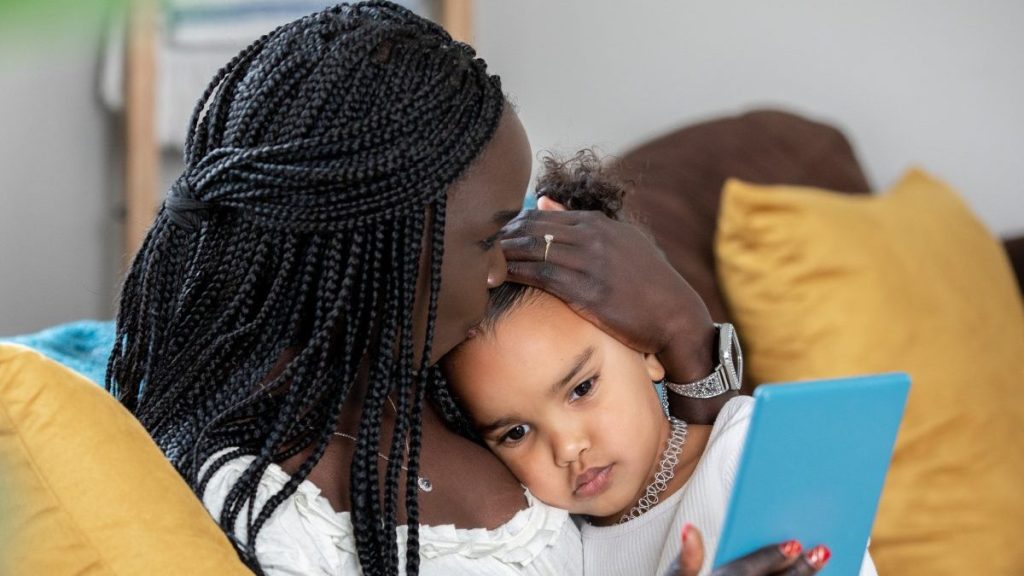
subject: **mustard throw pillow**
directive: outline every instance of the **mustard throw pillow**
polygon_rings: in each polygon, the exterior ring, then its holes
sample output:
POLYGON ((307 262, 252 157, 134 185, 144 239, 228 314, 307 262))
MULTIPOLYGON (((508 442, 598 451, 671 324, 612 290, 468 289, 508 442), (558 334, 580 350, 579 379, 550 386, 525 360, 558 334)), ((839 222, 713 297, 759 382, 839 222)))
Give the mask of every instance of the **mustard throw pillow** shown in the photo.
POLYGON ((113 398, 89 380, 25 347, 0 343, 0 475, 3 493, 0 502, 0 553, 8 575, 222 575, 251 574, 238 559, 229 542, 195 496, 134 417, 113 398))
MULTIPOLYGON (((716 246, 720 278, 743 340, 750 373, 759 383, 905 370, 912 376, 912 388, 873 532, 870 549, 881 575, 1024 575, 1024 374, 1024 309, 1011 269, 1000 245, 947 185, 915 169, 884 195, 857 197, 798 187, 763 187, 732 180, 726 184, 716 246)), ((871 426, 871 414, 863 414, 863 426, 871 426)), ((794 457, 808 457, 795 448, 794 457)))

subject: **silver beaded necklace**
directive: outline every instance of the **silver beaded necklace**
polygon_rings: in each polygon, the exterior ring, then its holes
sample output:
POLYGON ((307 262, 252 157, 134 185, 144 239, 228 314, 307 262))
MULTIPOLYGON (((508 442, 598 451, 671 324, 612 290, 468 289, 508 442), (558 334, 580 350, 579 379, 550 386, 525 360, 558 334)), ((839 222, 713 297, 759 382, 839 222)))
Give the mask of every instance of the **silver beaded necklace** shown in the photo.
POLYGON ((618 523, 624 523, 642 515, 659 502, 659 496, 667 487, 668 482, 674 477, 676 468, 679 462, 679 457, 687 436, 687 425, 685 421, 669 416, 669 421, 672 428, 665 451, 659 464, 659 468, 652 481, 647 487, 644 494, 630 511, 622 516, 618 523))

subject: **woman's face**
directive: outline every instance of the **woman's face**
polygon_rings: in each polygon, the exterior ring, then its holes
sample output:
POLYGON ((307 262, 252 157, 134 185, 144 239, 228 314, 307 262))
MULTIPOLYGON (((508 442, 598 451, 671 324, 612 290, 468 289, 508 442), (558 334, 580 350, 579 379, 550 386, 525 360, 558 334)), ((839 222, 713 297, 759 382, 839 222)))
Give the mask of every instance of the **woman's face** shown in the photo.
MULTIPOLYGON (((521 210, 531 173, 532 152, 524 129, 511 107, 506 105, 498 127, 489 143, 461 179, 450 188, 448 196, 441 284, 431 356, 435 361, 464 340, 469 332, 484 316, 488 301, 488 290, 505 282, 507 265, 496 238, 499 230, 521 210)), ((430 266, 428 245, 424 247, 415 312, 415 350, 420 351, 425 338, 428 304, 424 296, 429 293, 430 266)))
POLYGON ((665 375, 656 357, 632 350, 582 318, 555 297, 540 291, 509 311, 494 326, 463 344, 444 360, 447 380, 487 445, 538 498, 551 505, 603 520, 615 521, 638 500, 653 474, 670 429, 651 382, 665 375))

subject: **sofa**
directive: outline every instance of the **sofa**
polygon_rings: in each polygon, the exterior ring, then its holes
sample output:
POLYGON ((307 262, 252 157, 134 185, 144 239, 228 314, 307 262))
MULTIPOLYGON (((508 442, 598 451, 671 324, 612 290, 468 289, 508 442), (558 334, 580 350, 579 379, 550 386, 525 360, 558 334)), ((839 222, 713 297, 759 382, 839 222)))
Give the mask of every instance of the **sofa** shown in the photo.
MULTIPOLYGON (((626 210, 653 234, 669 260, 704 298, 715 320, 737 323, 744 346, 752 354, 744 391, 789 373, 772 369, 773 327, 791 328, 791 322, 776 319, 786 301, 752 304, 748 287, 821 297, 822 308, 839 308, 837 334, 823 334, 820 324, 811 332, 821 346, 801 344, 785 366, 798 376, 833 376, 826 371, 841 364, 851 373, 906 369, 914 379, 912 396, 879 512, 871 547, 880 574, 1024 574, 1024 507, 1017 486, 1024 485, 1024 414, 1010 388, 1024 381, 1024 326, 1019 279, 1024 278, 1024 237, 996 242, 976 221, 957 227, 949 242, 971 242, 971 261, 952 260, 951 267, 988 266, 997 270, 984 277, 986 289, 964 314, 938 311, 934 330, 917 330, 911 321, 901 336, 925 334, 895 356, 869 356, 877 341, 869 316, 896 300, 899 312, 927 299, 928 287, 907 288, 914 279, 943 285, 947 269, 927 262, 908 279, 898 269, 881 279, 849 265, 841 273, 785 275, 786 267, 808 248, 821 249, 832 230, 858 230, 841 222, 780 244, 778 238, 800 228, 871 209, 867 223, 875 225, 899 206, 875 204, 896 193, 874 194, 848 140, 834 127, 782 111, 764 110, 700 123, 665 134, 623 155, 615 164, 632 188, 626 199, 626 210), (967 402, 949 390, 977 368, 943 363, 957 359, 929 339, 934 332, 975 336, 961 356, 985 362, 1000 341, 1001 372, 981 375, 967 402), (894 291, 882 299, 857 300, 858 292, 875 292, 878 285, 894 291), (856 322, 844 322, 843 306, 862 306, 856 322), (781 215, 789 219, 786 226, 747 227, 747 222, 768 223, 781 215), (769 259, 780 245, 789 251, 785 259, 769 259), (821 364, 801 365, 804 356, 819 358, 821 364), (896 284, 871 284, 896 277, 896 284), (852 281, 867 275, 867 285, 852 281), (770 243, 757 236, 766 230, 770 243)), ((5 559, 12 573, 67 574, 247 574, 226 539, 132 416, 91 381, 27 347, 0 343, 0 478, 7 482, 0 494, 18 494, 17 499, 0 497, 0 534, 8 547, 0 550, 0 573, 5 559)), ((84 370, 76 361, 94 364, 111 337, 109 323, 74 326, 21 341, 84 370), (67 346, 68 335, 89 346, 67 346)), ((840 234, 828 239, 827 262, 878 250, 868 238, 840 234)), ((940 185, 922 174, 912 174, 905 185, 927 191, 940 185)), ((969 211, 944 192, 951 210, 970 220, 969 211)), ((949 289, 976 289, 976 285, 952 277, 949 289)), ((797 302, 799 315, 816 315, 818 307, 797 302)), ((786 345, 807 335, 786 331, 786 345)), ((866 262, 871 270, 885 258, 883 253, 866 262)))

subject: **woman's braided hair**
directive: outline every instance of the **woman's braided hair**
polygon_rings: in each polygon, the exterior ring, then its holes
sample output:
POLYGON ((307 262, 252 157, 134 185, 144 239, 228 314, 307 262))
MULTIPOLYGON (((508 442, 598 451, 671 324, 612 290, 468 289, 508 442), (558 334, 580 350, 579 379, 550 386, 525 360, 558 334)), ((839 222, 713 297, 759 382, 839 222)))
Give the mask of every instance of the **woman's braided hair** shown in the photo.
MULTIPOLYGON (((467 45, 456 42, 440 27, 386 1, 336 6, 281 27, 256 41, 219 71, 196 106, 185 147, 185 169, 156 218, 124 282, 106 385, 138 418, 200 497, 212 475, 232 458, 255 457, 228 494, 218 520, 248 565, 260 573, 255 554, 256 537, 275 508, 296 490, 322 456, 355 379, 369 375, 350 475, 351 510, 359 558, 365 575, 399 573, 396 535, 400 466, 408 437, 406 486, 416 487, 424 396, 437 387, 438 371, 428 369, 440 281, 447 191, 480 153, 496 130, 505 102, 499 81, 467 45), (423 245, 430 251, 429 316, 421 367, 413 366, 412 311, 423 245), (256 486, 268 466, 313 448, 287 484, 261 507, 255 505, 256 486), (390 392, 397 393, 397 420, 381 495, 377 455, 383 409, 390 392), (214 454, 230 449, 206 466, 214 454)), ((418 574, 418 490, 409 489, 404 502, 408 526, 406 573, 418 574)))

